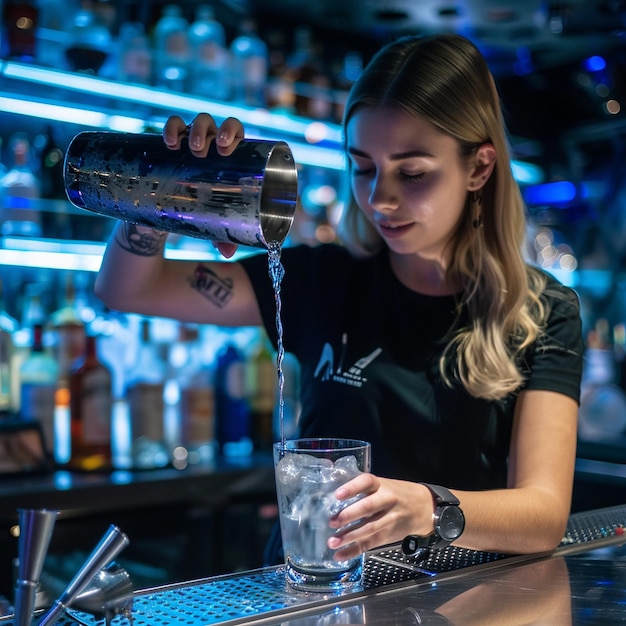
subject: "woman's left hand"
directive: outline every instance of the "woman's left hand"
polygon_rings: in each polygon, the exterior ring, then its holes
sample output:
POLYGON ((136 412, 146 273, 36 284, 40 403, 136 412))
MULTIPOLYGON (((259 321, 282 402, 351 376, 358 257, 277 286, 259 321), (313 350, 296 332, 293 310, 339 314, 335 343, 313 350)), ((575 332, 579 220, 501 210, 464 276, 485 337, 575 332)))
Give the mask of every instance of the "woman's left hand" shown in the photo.
POLYGON ((401 541, 409 534, 428 535, 433 532, 433 499, 430 490, 423 485, 406 481, 382 478, 370 473, 363 473, 336 490, 335 495, 338 500, 345 500, 365 494, 363 498, 345 508, 331 520, 329 526, 340 531, 328 540, 328 547, 336 551, 334 558, 338 560, 346 560, 379 546, 401 541), (356 524, 344 532, 339 530, 350 524, 356 524))

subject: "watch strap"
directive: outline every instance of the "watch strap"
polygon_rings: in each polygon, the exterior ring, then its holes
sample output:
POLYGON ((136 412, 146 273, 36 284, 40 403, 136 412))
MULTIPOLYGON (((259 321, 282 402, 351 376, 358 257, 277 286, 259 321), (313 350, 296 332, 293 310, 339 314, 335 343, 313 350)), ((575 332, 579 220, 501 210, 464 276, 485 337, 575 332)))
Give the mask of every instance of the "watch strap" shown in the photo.
MULTIPOLYGON (((415 557, 421 556, 428 550, 432 548, 440 549, 448 546, 451 542, 439 536, 436 524, 435 531, 428 536, 409 535, 404 539, 401 545, 401 549, 405 555, 415 557)), ((460 502, 458 498, 451 493, 447 488, 441 486, 428 483, 417 483, 423 485, 429 489, 436 503, 435 510, 435 517, 437 517, 437 510, 443 507, 450 506, 459 506, 460 502)))
POLYGON ((452 505, 459 505, 460 501, 447 488, 437 485, 421 482, 423 483, 417 483, 423 485, 428 488, 431 492, 436 501, 437 505, 443 505, 447 504, 452 505))

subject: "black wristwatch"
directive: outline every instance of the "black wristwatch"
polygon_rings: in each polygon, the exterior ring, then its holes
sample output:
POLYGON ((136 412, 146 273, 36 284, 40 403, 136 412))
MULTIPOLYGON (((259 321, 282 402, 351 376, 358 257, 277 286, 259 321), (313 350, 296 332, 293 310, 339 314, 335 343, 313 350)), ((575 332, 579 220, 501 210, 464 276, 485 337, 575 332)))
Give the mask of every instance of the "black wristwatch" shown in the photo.
POLYGON ((405 554, 413 556, 419 552, 429 548, 440 549, 448 546, 462 534, 465 524, 465 517, 459 505, 459 501, 449 490, 442 486, 424 483, 420 483, 427 487, 431 491, 436 503, 434 515, 434 533, 427 536, 409 535, 402 541, 402 550, 405 554))

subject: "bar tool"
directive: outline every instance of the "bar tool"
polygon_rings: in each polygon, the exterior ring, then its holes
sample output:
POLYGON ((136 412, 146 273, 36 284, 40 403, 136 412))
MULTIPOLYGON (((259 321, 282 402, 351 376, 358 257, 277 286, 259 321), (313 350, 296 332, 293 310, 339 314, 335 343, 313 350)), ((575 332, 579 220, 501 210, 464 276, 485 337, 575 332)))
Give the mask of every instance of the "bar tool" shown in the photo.
POLYGON ((75 599, 71 604, 72 609, 92 614, 97 619, 105 619, 105 624, 108 626, 116 615, 123 613, 127 613, 131 610, 133 602, 133 587, 128 572, 116 562, 113 562, 101 569, 87 586, 75 599))
POLYGON ((103 567, 112 561, 129 542, 128 538, 116 525, 111 525, 94 550, 68 585, 65 590, 39 622, 39 626, 49 626, 57 622, 64 610, 75 601, 78 596, 89 584, 103 567))
POLYGON ((65 188, 70 201, 77 207, 132 223, 216 242, 227 242, 265 248, 271 243, 282 244, 292 224, 296 208, 298 182, 296 165, 289 146, 285 142, 247 139, 241 141, 230 156, 220 156, 213 141, 206 157, 196 157, 189 151, 186 137, 180 150, 171 150, 166 147, 160 134, 85 131, 74 137, 67 149, 64 167, 65 188))
POLYGON ((58 512, 54 510, 36 509, 18 509, 18 517, 20 532, 18 544, 18 573, 15 591, 14 612, 14 626, 30 626, 35 608, 36 595, 40 576, 58 512))

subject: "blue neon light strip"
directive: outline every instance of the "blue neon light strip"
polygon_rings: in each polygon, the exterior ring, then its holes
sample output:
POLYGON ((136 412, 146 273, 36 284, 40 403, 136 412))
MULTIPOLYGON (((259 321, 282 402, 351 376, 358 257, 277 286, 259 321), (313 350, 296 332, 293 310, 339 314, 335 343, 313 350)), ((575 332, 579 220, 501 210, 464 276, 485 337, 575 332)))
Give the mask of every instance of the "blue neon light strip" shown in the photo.
MULTIPOLYGON (((37 268, 96 272, 99 271, 106 244, 101 242, 93 242, 83 241, 77 242, 58 240, 12 237, 5 237, 0 240, 0 265, 37 268)), ((181 260, 211 260, 216 258, 217 253, 209 249, 211 245, 207 243, 207 251, 166 247, 165 254, 166 258, 181 260)))
MULTIPOLYGON (((110 94, 112 99, 159 107, 172 111, 187 111, 191 113, 210 111, 215 117, 223 119, 230 116, 237 117, 244 123, 262 127, 270 131, 304 137, 312 122, 265 110, 246 107, 203 98, 199 98, 139 85, 126 84, 95 77, 12 62, 6 62, 0 66, 0 75, 38 84, 64 88, 70 90, 97 95, 110 94)), ((327 130, 324 140, 340 144, 341 140, 341 128, 335 124, 324 124, 327 130)))
MULTIPOLYGON (((12 62, 0 62, 0 75, 18 80, 57 87, 61 86, 69 90, 96 95, 113 94, 112 99, 161 107, 169 111, 187 111, 193 114, 209 110, 216 118, 237 117, 247 126, 247 136, 260 139, 275 139, 277 134, 286 135, 295 159, 300 164, 338 170, 345 168, 345 158, 342 152, 342 130, 338 124, 307 120, 265 110, 246 107, 135 85, 120 83, 100 78, 12 62)), ((91 110, 17 98, 5 93, 0 99, 0 111, 22 114, 40 118, 123 132, 141 132, 147 123, 161 129, 163 122, 105 113, 100 110, 91 110)), ((543 172, 536 166, 518 161, 512 161, 513 176, 521 184, 537 184, 543 179, 543 172)))

